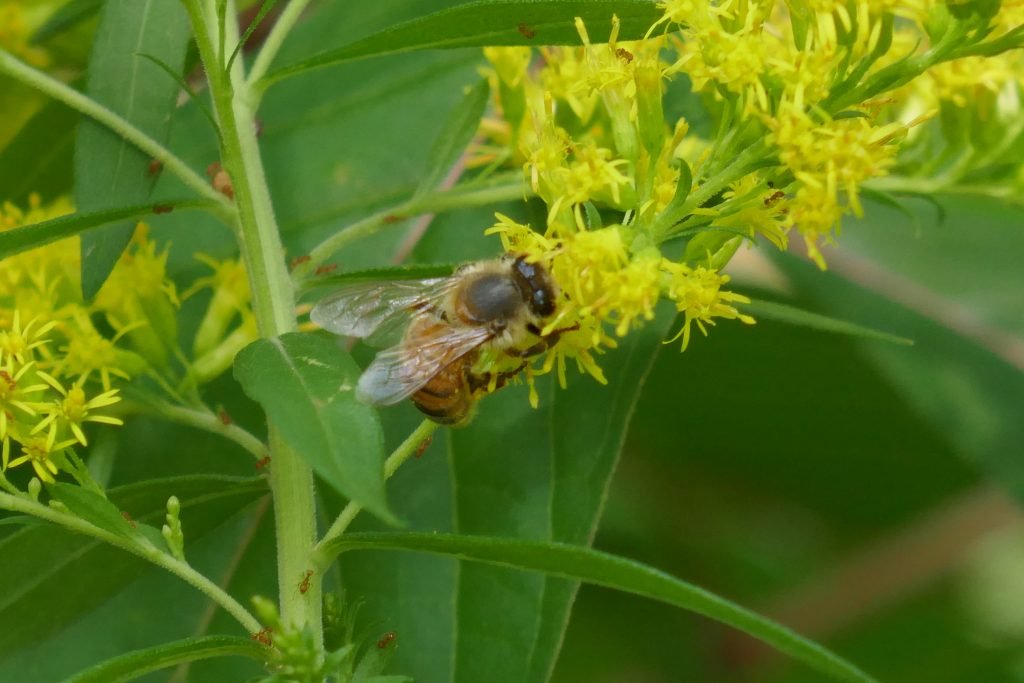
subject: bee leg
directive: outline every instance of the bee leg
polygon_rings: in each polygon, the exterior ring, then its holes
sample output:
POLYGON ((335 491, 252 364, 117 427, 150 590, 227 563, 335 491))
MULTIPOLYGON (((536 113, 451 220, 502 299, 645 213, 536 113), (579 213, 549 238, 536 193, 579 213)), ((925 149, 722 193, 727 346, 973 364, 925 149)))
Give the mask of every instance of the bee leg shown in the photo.
POLYGON ((531 323, 527 325, 527 330, 536 336, 540 337, 540 341, 525 349, 520 350, 516 349, 507 349, 506 353, 513 356, 523 358, 534 356, 544 352, 553 347, 558 341, 561 335, 568 332, 579 330, 579 323, 563 328, 557 329, 546 335, 542 334, 540 329, 535 325, 531 323))
POLYGON ((481 390, 490 390, 493 381, 493 391, 502 388, 513 378, 520 373, 528 366, 524 360, 519 366, 512 370, 498 373, 468 374, 468 380, 471 392, 475 393, 481 390))

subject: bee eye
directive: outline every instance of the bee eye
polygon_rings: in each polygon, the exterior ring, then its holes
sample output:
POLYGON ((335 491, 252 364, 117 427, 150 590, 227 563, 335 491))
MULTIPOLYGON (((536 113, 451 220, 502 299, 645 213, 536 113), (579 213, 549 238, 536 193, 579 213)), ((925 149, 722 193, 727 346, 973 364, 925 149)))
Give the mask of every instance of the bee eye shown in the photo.
POLYGON ((518 257, 514 265, 515 271, 528 296, 531 312, 540 317, 547 317, 553 314, 555 306, 552 288, 546 271, 540 265, 528 263, 524 257, 518 257))

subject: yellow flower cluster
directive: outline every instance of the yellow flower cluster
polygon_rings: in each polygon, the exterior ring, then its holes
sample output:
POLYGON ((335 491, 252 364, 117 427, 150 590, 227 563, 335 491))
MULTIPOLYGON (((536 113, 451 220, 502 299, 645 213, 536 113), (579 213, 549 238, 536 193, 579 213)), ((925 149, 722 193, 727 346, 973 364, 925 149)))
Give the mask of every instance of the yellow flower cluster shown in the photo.
MULTIPOLYGON (((1004 1, 986 28, 975 6, 963 10, 930 0, 662 0, 663 15, 640 41, 621 42, 616 19, 605 43, 597 43, 578 19, 581 47, 540 48, 537 63, 528 47, 486 49, 499 120, 487 120, 481 128, 489 140, 487 163, 505 159, 522 166, 531 189, 547 206, 545 225, 529 227, 502 215, 488 233, 500 235, 505 249, 546 265, 562 289, 559 312, 542 333, 558 333, 558 340, 535 373, 557 368, 562 382, 567 358, 603 382, 594 355, 652 317, 658 300, 670 300, 684 317, 678 336, 686 349, 694 324, 702 334, 719 318, 754 322, 737 308, 748 300, 723 288, 730 279, 721 271, 743 240, 761 236, 785 250, 790 232, 800 233, 817 265, 826 267, 819 245, 831 241, 846 213, 861 215, 863 184, 892 172, 898 163, 897 152, 917 125, 935 115, 935 106, 904 107, 897 88, 919 77, 930 34, 962 30, 963 42, 1012 33, 1024 17, 1024 0, 1004 1), (662 96, 672 80, 687 82, 717 120, 713 139, 693 135, 686 120, 667 120, 662 96), (682 260, 668 259, 661 246, 670 239, 686 239, 682 260)), ((996 60, 977 58, 979 62, 940 64, 934 70, 934 97, 970 98, 965 88, 982 63, 992 76, 988 89, 1024 78, 1024 69, 1011 70, 996 60)))
MULTIPOLYGON (((0 435, 3 470, 30 462, 40 480, 51 482, 60 469, 78 472, 72 447, 88 445, 84 423, 122 424, 120 419, 105 413, 105 409, 121 400, 111 382, 141 374, 148 366, 151 341, 140 339, 128 349, 119 345, 125 337, 149 326, 148 315, 138 306, 127 312, 128 300, 146 300, 154 311, 174 305, 163 272, 163 260, 140 229, 133 246, 114 270, 114 285, 108 284, 92 306, 83 303, 80 292, 78 239, 65 240, 4 259, 0 277, 0 435), (126 277, 132 286, 113 294, 112 290, 126 277), (156 273, 148 282, 134 279, 141 271, 156 273), (111 330, 96 328, 102 320, 111 330), (163 296, 162 303, 152 295, 163 296)), ((71 205, 64 199, 45 205, 33 194, 25 211, 8 202, 0 208, 0 230, 14 229, 71 212, 71 205)))
POLYGON ((654 318, 656 305, 661 298, 670 299, 684 318, 681 329, 673 340, 682 337, 684 351, 689 342, 691 327, 694 322, 704 335, 715 318, 737 319, 748 324, 754 323, 753 318, 738 311, 732 304, 750 303, 748 298, 721 288, 730 278, 704 266, 693 267, 667 259, 654 247, 631 255, 628 245, 630 229, 620 224, 591 230, 583 227, 573 231, 564 231, 555 227, 543 235, 499 213, 498 223, 486 232, 499 235, 506 251, 527 256, 529 261, 542 263, 561 287, 556 316, 541 330, 542 335, 558 334, 558 343, 549 350, 539 369, 531 369, 531 373, 543 374, 556 368, 560 384, 564 387, 566 360, 573 359, 579 368, 605 384, 605 377, 593 356, 604 348, 617 346, 603 325, 610 322, 616 336, 623 337, 634 327, 654 318))
MULTIPOLYGON (((194 282, 185 297, 210 289, 213 294, 196 334, 190 359, 179 347, 178 328, 179 297, 166 272, 168 253, 150 238, 147 225, 139 223, 129 245, 92 303, 82 301, 80 277, 80 241, 77 236, 3 259, 0 269, 0 435, 3 470, 30 462, 39 478, 50 482, 61 469, 75 476, 81 473, 73 448, 88 445, 84 423, 121 424, 121 420, 105 410, 121 400, 119 385, 144 376, 172 402, 229 368, 236 352, 257 337, 245 271, 237 260, 218 261, 199 255, 213 273, 194 282)), ((34 194, 25 210, 9 202, 0 207, 0 231, 16 229, 72 212, 71 204, 62 198, 46 205, 34 194)))

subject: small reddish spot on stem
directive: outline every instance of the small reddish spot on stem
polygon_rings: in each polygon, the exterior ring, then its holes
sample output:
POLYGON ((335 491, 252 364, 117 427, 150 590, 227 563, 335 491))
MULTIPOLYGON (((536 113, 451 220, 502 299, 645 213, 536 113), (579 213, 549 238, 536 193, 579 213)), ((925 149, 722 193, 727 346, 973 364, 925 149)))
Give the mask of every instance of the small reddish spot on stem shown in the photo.
POLYGON ((633 54, 627 50, 623 48, 618 48, 616 51, 616 55, 627 64, 632 62, 634 58, 633 54))
POLYGON ((155 177, 161 172, 163 168, 163 164, 160 160, 152 159, 149 163, 147 167, 147 174, 151 177, 155 177))
POLYGON ((226 426, 232 424, 233 421, 229 413, 223 407, 219 407, 217 414, 217 417, 220 422, 226 426))
POLYGON ((174 206, 171 204, 155 204, 152 209, 153 214, 164 214, 172 212, 174 210, 174 206))
POLYGON ((268 455, 258 460, 255 466, 258 471, 270 465, 271 457, 268 455))
POLYGON ((338 266, 337 264, 328 264, 317 267, 313 273, 318 276, 328 274, 336 270, 338 266))
POLYGON ((525 23, 520 23, 517 27, 517 31, 527 39, 532 39, 536 36, 536 32, 525 23))
POLYGON ((311 260, 311 256, 307 254, 308 255, 304 255, 296 257, 291 261, 290 266, 293 269, 297 267, 302 264, 309 262, 311 260))
POLYGON ((382 635, 382 636, 377 642, 377 647, 380 649, 385 649, 395 640, 396 636, 395 632, 389 631, 382 635))
POLYGON ((313 570, 307 570, 304 574, 303 578, 299 586, 299 590, 300 594, 305 594, 309 590, 310 584, 310 580, 314 572, 313 570))
POLYGON ((138 527, 137 523, 133 519, 130 514, 126 511, 120 511, 123 518, 133 529, 138 527))
POLYGON ((432 443, 433 439, 433 436, 429 436, 421 442, 418 446, 414 454, 417 459, 421 457, 427 449, 432 443))
POLYGON ((251 639, 269 647, 272 646, 272 629, 268 628, 264 628, 251 636, 251 639))

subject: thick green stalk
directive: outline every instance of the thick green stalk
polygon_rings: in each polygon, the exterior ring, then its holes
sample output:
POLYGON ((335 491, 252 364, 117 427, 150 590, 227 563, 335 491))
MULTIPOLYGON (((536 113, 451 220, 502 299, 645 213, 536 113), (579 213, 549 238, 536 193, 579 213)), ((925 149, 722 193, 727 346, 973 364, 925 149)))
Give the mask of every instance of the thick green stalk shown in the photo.
MULTIPOLYGON (((235 60, 230 73, 224 71, 219 56, 229 51, 215 44, 212 29, 218 26, 214 0, 185 0, 205 68, 221 131, 223 166, 231 177, 238 216, 237 233, 241 253, 247 268, 253 299, 253 310, 261 337, 273 337, 296 330, 294 295, 256 139, 254 97, 245 80, 241 60, 235 60)), ((318 645, 322 644, 321 589, 319 577, 313 577, 304 591, 298 590, 308 567, 316 532, 313 474, 308 465, 285 442, 271 424, 269 439, 271 457, 270 476, 274 501, 281 617, 284 623, 311 630, 318 645)), ((229 21, 225 31, 225 42, 232 47, 239 38, 235 23, 229 21)), ((235 16, 234 3, 228 3, 227 16, 235 16)))

